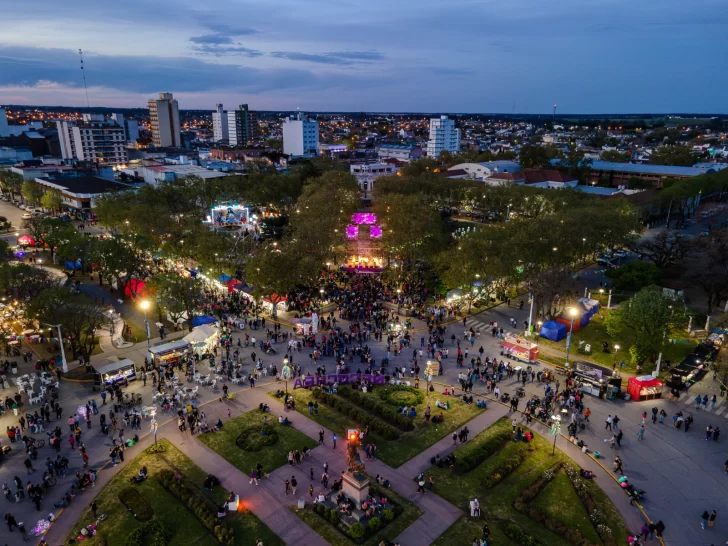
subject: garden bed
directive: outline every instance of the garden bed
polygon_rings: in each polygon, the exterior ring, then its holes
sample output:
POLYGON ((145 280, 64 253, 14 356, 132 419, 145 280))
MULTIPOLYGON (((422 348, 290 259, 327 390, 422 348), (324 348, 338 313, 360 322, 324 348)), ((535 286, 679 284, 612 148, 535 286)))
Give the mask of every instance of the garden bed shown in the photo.
MULTIPOLYGON (((210 531, 180 503, 179 498, 163 487, 156 477, 164 472, 180 474, 187 483, 192 484, 195 494, 201 496, 212 506, 222 505, 230 494, 220 486, 208 492, 201 486, 207 474, 167 440, 159 440, 157 444, 165 449, 155 453, 141 452, 114 476, 95 498, 98 505, 98 513, 106 513, 107 517, 99 526, 98 535, 82 542, 87 546, 148 546, 154 543, 156 537, 176 546, 219 546, 220 543, 210 531), (131 497, 129 493, 129 479, 137 474, 143 465, 147 467, 149 477, 142 483, 131 488, 148 504, 153 512, 152 520, 143 522, 133 516, 119 500, 119 495, 126 499, 131 497)), ((265 546, 282 546, 284 542, 248 510, 226 515, 225 524, 234 532, 236 545, 254 546, 257 538, 263 539, 265 546)), ((94 522, 90 509, 86 508, 64 543, 77 537, 81 527, 94 522)), ((78 497, 74 502, 85 502, 90 503, 90 499, 79 501, 78 497)), ((134 451, 128 451, 128 456, 134 451)))
POLYGON ((344 395, 332 395, 316 389, 297 389, 290 394, 294 399, 298 411, 341 436, 350 428, 363 428, 369 424, 369 435, 365 440, 365 444, 371 443, 376 445, 378 458, 392 467, 398 467, 461 427, 485 410, 471 404, 464 404, 458 397, 445 397, 439 393, 429 393, 422 389, 417 390, 412 387, 381 386, 368 393, 357 392, 350 398, 343 398, 351 392, 344 389, 344 395), (390 412, 396 414, 399 404, 396 398, 409 395, 422 401, 414 406, 418 415, 414 418, 406 417, 399 413, 396 419, 407 424, 398 427, 395 421, 389 421, 390 412), (445 423, 425 422, 424 417, 425 407, 430 404, 433 417, 441 411, 434 406, 437 398, 451 402, 451 409, 444 411, 445 423), (318 415, 309 415, 307 406, 308 401, 318 401, 318 415), (411 430, 405 430, 409 425, 411 430))

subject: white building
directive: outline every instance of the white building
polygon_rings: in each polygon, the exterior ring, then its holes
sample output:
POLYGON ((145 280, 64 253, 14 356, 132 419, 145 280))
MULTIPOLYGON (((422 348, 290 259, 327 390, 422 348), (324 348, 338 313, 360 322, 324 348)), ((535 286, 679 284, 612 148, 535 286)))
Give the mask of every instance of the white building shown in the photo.
POLYGON ((312 120, 304 119, 299 111, 296 116, 286 118, 282 124, 283 144, 283 153, 291 157, 313 157, 317 156, 319 152, 318 137, 318 123, 312 120))
POLYGON ((63 160, 74 160, 87 161, 100 165, 108 165, 117 166, 124 165, 127 161, 125 130, 112 121, 106 121, 102 115, 90 114, 84 114, 82 123, 78 124, 74 122, 64 121, 56 121, 63 160))
POLYGON ((153 140, 153 144, 157 147, 181 147, 180 122, 178 104, 171 93, 159 93, 159 99, 149 99, 148 104, 153 140))
POLYGON ((213 138, 215 142, 219 142, 228 139, 228 113, 223 108, 223 104, 216 104, 216 110, 212 113, 213 127, 213 138))
POLYGON ((395 165, 387 163, 366 163, 362 164, 354 164, 350 165, 350 172, 357 180, 361 188, 365 193, 373 191, 373 186, 376 179, 380 177, 389 176, 395 176, 399 170, 395 165))
POLYGON ((131 187, 97 176, 83 176, 77 177, 35 178, 35 182, 45 189, 57 191, 60 195, 61 201, 64 206, 72 207, 76 209, 85 210, 94 208, 97 199, 103 195, 111 192, 126 191, 131 187))
POLYGON ((142 165, 125 169, 122 171, 135 178, 142 178, 147 183, 155 187, 162 183, 174 181, 187 176, 195 176, 206 180, 226 176, 225 174, 217 171, 209 170, 199 166, 184 164, 176 165, 142 165))
POLYGON ((111 114, 111 119, 120 127, 124 129, 124 133, 126 141, 131 142, 135 142, 139 137, 138 121, 134 120, 128 120, 124 118, 123 114, 117 113, 111 114))
POLYGON ((439 118, 431 118, 430 123, 430 133, 427 148, 427 157, 437 158, 443 150, 452 153, 457 153, 460 149, 461 130, 455 128, 455 120, 449 118, 443 115, 439 118))
POLYGON ((516 162, 505 160, 496 160, 491 162, 471 163, 463 163, 455 165, 449 168, 447 172, 454 171, 464 171, 468 174, 462 178, 468 178, 474 180, 484 181, 486 177, 490 176, 491 174, 508 172, 513 173, 521 170, 520 164, 516 162))
POLYGON ((5 108, 0 108, 0 137, 6 137, 10 135, 9 127, 7 118, 7 114, 5 108))

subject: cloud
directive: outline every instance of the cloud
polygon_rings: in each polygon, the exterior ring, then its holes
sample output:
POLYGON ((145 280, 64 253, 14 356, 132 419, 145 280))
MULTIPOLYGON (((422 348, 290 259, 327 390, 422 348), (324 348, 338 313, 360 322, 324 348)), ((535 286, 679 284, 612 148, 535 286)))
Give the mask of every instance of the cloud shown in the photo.
POLYGON ((232 37, 215 34, 207 34, 209 35, 204 35, 192 37, 189 38, 189 41, 196 44, 208 44, 221 45, 232 44, 233 42, 232 37))
POLYGON ((332 65, 347 66, 359 63, 363 63, 385 59, 384 55, 376 51, 355 51, 335 52, 319 54, 313 54, 298 52, 275 51, 269 54, 273 57, 294 61, 298 61, 332 65))
POLYGON ((213 34, 208 34, 190 37, 188 41, 192 44, 191 48, 194 52, 206 55, 220 56, 231 55, 236 55, 248 57, 258 57, 263 54, 258 50, 246 47, 239 43, 234 41, 231 36, 218 33, 213 34))
POLYGON ((206 27, 217 34, 221 34, 231 36, 245 36, 258 33, 258 30, 252 28, 235 26, 213 21, 209 21, 205 23, 206 27))
MULTIPOLYGON (((356 82, 353 76, 341 75, 331 78, 326 74, 315 74, 307 70, 292 68, 265 69, 229 64, 207 62, 198 58, 182 57, 125 56, 99 55, 85 51, 85 69, 89 86, 96 85, 131 93, 153 93, 164 90, 185 93, 192 93, 223 89, 235 89, 248 92, 264 92, 281 88, 298 89, 322 89, 350 85, 365 85, 365 82, 356 82)), ((82 82, 77 53, 72 50, 0 45, 0 87, 37 86, 46 81, 69 87, 78 87, 82 82)))

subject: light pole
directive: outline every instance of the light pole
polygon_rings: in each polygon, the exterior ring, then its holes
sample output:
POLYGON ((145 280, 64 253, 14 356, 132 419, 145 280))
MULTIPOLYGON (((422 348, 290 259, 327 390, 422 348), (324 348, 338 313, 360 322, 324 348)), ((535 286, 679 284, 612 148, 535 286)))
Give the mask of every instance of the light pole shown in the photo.
POLYGON ((64 374, 68 373, 68 367, 65 355, 64 347, 62 338, 61 329, 61 324, 45 324, 48 326, 57 329, 58 333, 59 344, 61 353, 61 362, 62 370, 64 374))
POLYGON ((287 382, 290 374, 289 361, 288 357, 286 355, 283 360, 283 368, 281 374, 283 376, 285 383, 285 389, 287 395, 287 382))
POLYGON ((560 426, 561 417, 558 415, 552 415, 552 419, 554 422, 552 426, 552 434, 554 437, 552 452, 552 456, 554 456, 555 452, 556 440, 560 432, 561 424, 560 426))
POLYGON ((320 306, 321 312, 323 312, 323 308, 324 296, 325 291, 323 287, 319 290, 320 294, 320 306))
MULTIPOLYGON (((529 313, 527 330, 529 336, 531 332, 532 320, 535 296, 532 292, 530 295, 531 300, 529 313)), ((540 326, 540 322, 539 320, 539 324, 540 326)))
POLYGON ((150 330, 147 315, 147 311, 150 305, 149 301, 145 300, 140 302, 140 308, 143 310, 144 314, 145 327, 147 339, 148 347, 151 347, 150 334, 150 330))
POLYGON ((609 289, 607 305, 607 309, 611 308, 612 293, 612 289, 609 289))
POLYGON ((569 308, 569 314, 571 318, 570 328, 567 335, 566 352, 566 359, 565 364, 567 368, 569 365, 569 358, 571 341, 573 329, 574 321, 576 317, 577 313, 576 308, 569 308))
POLYGON ((397 314, 399 317, 400 309, 400 299, 401 289, 397 289, 397 314))

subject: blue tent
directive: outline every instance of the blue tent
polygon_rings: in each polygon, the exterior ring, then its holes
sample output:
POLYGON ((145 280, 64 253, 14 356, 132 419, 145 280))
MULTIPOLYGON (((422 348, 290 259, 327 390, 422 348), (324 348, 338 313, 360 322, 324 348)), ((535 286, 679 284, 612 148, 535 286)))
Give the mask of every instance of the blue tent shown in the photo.
POLYGON ((540 331, 539 336, 548 339, 552 341, 557 342, 565 338, 566 337, 567 329, 566 325, 556 321, 552 320, 543 324, 540 331))
POLYGON ((222 282, 226 282, 230 280, 231 278, 231 276, 224 273, 222 273, 218 278, 219 281, 222 282))
POLYGON ((209 316, 203 316, 201 315, 193 317, 192 322, 192 326, 195 327, 201 326, 207 324, 213 324, 217 322, 216 318, 209 316))

